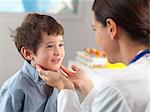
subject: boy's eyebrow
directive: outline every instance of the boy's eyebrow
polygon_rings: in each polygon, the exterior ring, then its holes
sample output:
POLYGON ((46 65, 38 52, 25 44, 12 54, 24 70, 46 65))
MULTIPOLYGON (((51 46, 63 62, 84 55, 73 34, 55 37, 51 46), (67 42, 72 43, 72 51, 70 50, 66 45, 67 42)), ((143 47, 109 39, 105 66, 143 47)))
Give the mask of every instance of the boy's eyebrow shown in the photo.
MULTIPOLYGON (((48 42, 44 44, 56 43, 54 41, 50 41, 48 42)), ((65 42, 62 40, 58 41, 61 42, 65 42)))

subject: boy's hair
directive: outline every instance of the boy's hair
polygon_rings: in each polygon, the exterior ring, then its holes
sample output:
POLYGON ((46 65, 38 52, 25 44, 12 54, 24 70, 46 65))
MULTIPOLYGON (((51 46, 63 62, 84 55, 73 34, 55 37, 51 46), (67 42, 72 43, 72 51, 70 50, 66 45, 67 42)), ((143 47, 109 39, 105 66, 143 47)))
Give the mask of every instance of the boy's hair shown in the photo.
POLYGON ((47 15, 43 15, 35 13, 30 13, 32 14, 28 14, 25 19, 21 25, 21 26, 18 27, 15 32, 12 36, 14 40, 16 46, 19 52, 20 52, 21 48, 24 47, 32 51, 35 55, 42 39, 42 37, 43 33, 47 33, 49 35, 62 35, 64 34, 64 30, 62 26, 52 17, 47 15))

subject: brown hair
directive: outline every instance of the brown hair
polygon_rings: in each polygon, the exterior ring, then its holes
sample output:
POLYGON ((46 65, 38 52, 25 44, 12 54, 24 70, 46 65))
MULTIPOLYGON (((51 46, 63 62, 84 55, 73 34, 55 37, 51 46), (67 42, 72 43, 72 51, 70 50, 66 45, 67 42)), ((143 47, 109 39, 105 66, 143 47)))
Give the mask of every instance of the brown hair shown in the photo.
POLYGON ((50 16, 46 15, 42 15, 35 13, 31 13, 33 14, 28 14, 25 19, 21 25, 21 26, 18 27, 15 32, 12 36, 14 40, 16 46, 19 52, 20 52, 21 48, 24 47, 32 51, 33 51, 34 54, 36 54, 36 52, 42 39, 42 35, 43 33, 47 33, 49 35, 62 35, 64 34, 64 30, 62 26, 53 18, 50 16))
POLYGON ((132 40, 140 43, 144 45, 149 46, 150 38, 150 15, 149 11, 150 5, 150 0, 95 0, 93 5, 92 10, 94 11, 96 18, 96 20, 100 22, 105 26, 106 24, 106 19, 109 18, 113 19, 116 23, 118 25, 122 28, 130 35, 131 39, 132 40))

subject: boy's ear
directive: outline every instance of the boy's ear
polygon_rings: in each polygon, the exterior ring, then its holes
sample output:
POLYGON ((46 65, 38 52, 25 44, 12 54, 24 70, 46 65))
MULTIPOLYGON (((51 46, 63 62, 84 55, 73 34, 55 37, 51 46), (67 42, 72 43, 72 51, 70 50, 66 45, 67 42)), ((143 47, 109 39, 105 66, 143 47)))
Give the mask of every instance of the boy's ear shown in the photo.
POLYGON ((115 21, 110 18, 106 19, 106 24, 108 32, 112 40, 119 38, 116 36, 118 32, 117 25, 115 21))
POLYGON ((32 51, 31 51, 28 49, 24 47, 22 47, 20 53, 21 51, 22 56, 27 60, 32 60, 33 59, 33 55, 32 51))

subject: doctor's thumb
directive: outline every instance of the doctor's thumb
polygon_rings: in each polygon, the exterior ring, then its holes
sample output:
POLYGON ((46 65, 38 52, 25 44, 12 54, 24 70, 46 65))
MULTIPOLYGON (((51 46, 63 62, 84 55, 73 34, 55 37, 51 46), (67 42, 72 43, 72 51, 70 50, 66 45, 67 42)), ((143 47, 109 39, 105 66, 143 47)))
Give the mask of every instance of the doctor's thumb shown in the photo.
POLYGON ((42 69, 40 65, 36 65, 35 67, 40 76, 43 75, 47 75, 47 73, 43 70, 42 69))
POLYGON ((71 68, 76 72, 78 72, 80 70, 76 65, 72 65, 71 68))
POLYGON ((40 72, 41 68, 39 65, 36 65, 35 67, 38 72, 40 72))

